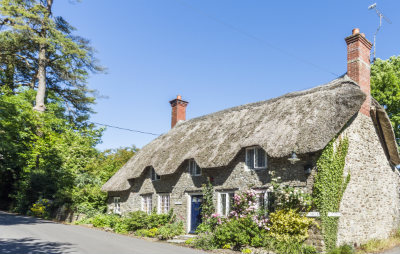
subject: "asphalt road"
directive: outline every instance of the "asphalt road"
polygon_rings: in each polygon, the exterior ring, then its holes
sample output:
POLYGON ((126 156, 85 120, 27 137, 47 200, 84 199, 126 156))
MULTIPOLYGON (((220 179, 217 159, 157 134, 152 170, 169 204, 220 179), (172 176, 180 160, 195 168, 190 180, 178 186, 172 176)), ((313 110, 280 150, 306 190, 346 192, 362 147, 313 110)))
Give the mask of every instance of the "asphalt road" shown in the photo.
POLYGON ((29 217, 13 215, 0 211, 0 253, 31 254, 45 254, 77 253, 90 254, 111 254, 115 253, 122 254, 195 254, 206 254, 204 252, 160 242, 151 242, 126 236, 73 225, 65 225, 29 217))

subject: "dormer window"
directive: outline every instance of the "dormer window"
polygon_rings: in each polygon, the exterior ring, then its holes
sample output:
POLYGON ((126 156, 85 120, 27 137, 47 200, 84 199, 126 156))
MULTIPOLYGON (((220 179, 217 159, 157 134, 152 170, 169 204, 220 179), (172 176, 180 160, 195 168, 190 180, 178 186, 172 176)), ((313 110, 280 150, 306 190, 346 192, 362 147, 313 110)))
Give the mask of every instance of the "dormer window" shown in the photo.
POLYGON ((197 164, 194 159, 190 159, 192 160, 189 160, 189 171, 190 175, 195 176, 200 176, 201 174, 201 169, 197 164))
POLYGON ((254 169, 256 170, 261 169, 265 169, 267 166, 267 160, 265 151, 260 147, 256 146, 257 147, 252 147, 246 148, 246 165, 248 169, 254 169))
POLYGON ((161 178, 155 171, 153 167, 152 167, 150 171, 151 176, 151 180, 153 181, 157 181, 161 179, 161 178))

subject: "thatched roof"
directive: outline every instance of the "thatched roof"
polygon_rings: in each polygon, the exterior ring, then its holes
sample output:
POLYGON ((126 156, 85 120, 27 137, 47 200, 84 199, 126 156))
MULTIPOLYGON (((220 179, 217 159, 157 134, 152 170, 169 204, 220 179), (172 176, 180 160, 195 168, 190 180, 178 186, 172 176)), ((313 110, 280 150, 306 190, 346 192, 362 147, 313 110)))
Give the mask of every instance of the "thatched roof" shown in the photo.
POLYGON ((371 116, 379 130, 378 131, 384 141, 385 149, 388 155, 390 162, 395 165, 400 165, 400 159, 399 154, 394 132, 389 118, 384 108, 374 99, 372 99, 371 108, 371 116))
POLYGON ((198 165, 203 168, 213 168, 227 165, 243 147, 258 145, 262 147, 270 157, 281 157, 288 156, 292 151, 301 154, 319 151, 340 131, 353 115, 358 112, 366 96, 355 82, 344 76, 327 84, 304 91, 290 93, 280 97, 265 101, 235 107, 179 123, 167 133, 157 138, 144 147, 123 166, 103 187, 102 191, 118 191, 127 190, 130 186, 127 179, 138 178, 148 166, 152 166, 159 175, 173 174, 185 160, 194 158, 198 165))

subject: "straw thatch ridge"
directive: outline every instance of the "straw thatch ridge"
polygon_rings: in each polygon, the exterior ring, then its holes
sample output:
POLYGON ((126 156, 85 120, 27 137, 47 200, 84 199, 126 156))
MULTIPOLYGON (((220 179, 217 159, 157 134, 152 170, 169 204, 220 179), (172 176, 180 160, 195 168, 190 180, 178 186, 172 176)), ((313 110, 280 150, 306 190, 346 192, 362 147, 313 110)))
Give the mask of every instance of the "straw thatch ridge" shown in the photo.
POLYGON ((388 154, 389 160, 393 165, 400 165, 400 159, 398 149, 398 147, 395 136, 392 126, 391 122, 384 108, 374 99, 372 99, 371 108, 371 116, 374 121, 375 125, 379 128, 379 132, 383 141, 384 141, 385 149, 388 154))
POLYGON ((357 84, 345 75, 327 84, 303 91, 291 93, 274 99, 235 107, 204 116, 179 123, 167 133, 157 138, 144 147, 123 166, 103 187, 102 191, 120 191, 129 189, 128 179, 139 177, 147 167, 152 166, 159 175, 173 174, 185 160, 194 158, 201 168, 212 168, 227 165, 241 148, 256 145, 261 146, 270 157, 282 157, 287 156, 293 151, 299 154, 320 151, 340 131, 353 115, 357 113, 366 97, 357 84))

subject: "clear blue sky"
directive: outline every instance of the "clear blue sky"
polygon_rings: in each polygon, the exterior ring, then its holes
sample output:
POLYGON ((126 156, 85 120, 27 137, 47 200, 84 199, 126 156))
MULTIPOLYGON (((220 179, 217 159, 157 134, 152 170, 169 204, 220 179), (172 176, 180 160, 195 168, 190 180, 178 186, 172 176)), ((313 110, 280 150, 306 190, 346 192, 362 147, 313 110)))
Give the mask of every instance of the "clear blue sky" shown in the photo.
MULTIPOLYGON (((233 106, 269 99, 292 91, 301 90, 325 83, 335 78, 332 74, 298 60, 300 58, 340 75, 346 72, 346 46, 344 40, 356 26, 372 41, 378 22, 378 16, 366 7, 375 2, 368 0, 289 1, 235 0, 140 0, 110 1, 86 0, 76 3, 64 0, 56 0, 54 14, 63 16, 78 29, 76 33, 91 40, 98 52, 97 57, 108 70, 108 74, 91 76, 89 86, 108 98, 98 100, 94 108, 97 113, 91 117, 93 121, 156 133, 166 133, 170 127, 170 100, 181 94, 189 103, 187 110, 187 119, 207 114, 233 106), (299 57, 294 58, 267 45, 268 43, 299 57)), ((390 25, 385 22, 377 38, 377 57, 384 59, 400 53, 400 0, 380 0, 377 4, 381 11, 394 22, 390 25)), ((134 145, 141 147, 153 140, 153 136, 107 128, 100 149, 134 145)))

